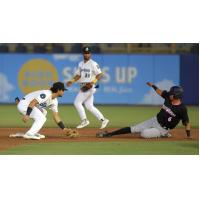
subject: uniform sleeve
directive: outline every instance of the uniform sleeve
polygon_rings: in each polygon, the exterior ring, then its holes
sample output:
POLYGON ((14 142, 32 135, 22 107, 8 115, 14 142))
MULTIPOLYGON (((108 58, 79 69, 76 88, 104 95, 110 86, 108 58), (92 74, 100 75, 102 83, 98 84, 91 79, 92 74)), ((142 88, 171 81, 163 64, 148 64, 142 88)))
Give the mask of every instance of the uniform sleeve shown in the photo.
POLYGON ((77 75, 81 76, 81 64, 79 63, 77 68, 75 72, 75 75, 77 75))
POLYGON ((187 109, 185 106, 182 110, 181 116, 182 120, 182 124, 185 125, 188 123, 189 123, 189 119, 187 109))
POLYGON ((99 66, 95 61, 93 64, 93 66, 94 74, 97 75, 101 73, 102 73, 102 72, 99 66))
POLYGON ((40 91, 42 92, 35 98, 38 102, 40 104, 46 102, 47 100, 47 99, 51 96, 44 91, 40 91))
POLYGON ((161 96, 165 99, 169 98, 169 93, 165 90, 163 91, 161 96))
POLYGON ((53 112, 58 112, 58 103, 57 98, 53 103, 50 108, 53 112))

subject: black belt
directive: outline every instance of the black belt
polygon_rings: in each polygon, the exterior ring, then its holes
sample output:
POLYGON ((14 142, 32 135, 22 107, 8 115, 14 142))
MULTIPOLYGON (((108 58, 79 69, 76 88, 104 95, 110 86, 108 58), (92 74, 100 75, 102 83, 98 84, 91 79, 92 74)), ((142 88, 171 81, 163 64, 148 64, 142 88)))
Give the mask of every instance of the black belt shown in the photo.
POLYGON ((25 98, 22 98, 22 100, 25 100, 25 98))

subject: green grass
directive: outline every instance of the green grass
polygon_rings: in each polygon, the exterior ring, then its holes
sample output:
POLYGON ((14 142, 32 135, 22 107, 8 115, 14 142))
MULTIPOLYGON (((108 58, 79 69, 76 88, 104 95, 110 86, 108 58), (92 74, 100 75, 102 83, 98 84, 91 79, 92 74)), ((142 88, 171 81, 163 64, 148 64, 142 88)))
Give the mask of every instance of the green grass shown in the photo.
POLYGON ((139 141, 117 142, 108 142, 65 142, 51 143, 37 144, 37 143, 19 146, 14 148, 12 148, 6 151, 1 151, 0 154, 5 155, 199 155, 199 150, 198 141, 139 141))
MULTIPOLYGON (((123 127, 129 125, 138 123, 148 119, 156 115, 156 114, 160 109, 160 107, 155 107, 135 106, 97 106, 100 110, 106 117, 110 119, 109 127, 123 127)), ((1 118, 0 123, 0 127, 26 127, 31 125, 31 122, 24 124, 21 120, 21 115, 19 114, 15 105, 0 105, 0 114, 1 118)), ((59 105, 59 112, 61 117, 65 123, 67 125, 71 127, 75 127, 80 121, 78 114, 74 106, 68 105, 59 105)), ((192 127, 199 127, 199 107, 195 106, 188 107, 189 115, 192 127)), ((99 127, 100 123, 92 114, 87 112, 87 116, 91 123, 89 127, 99 127)), ((45 127, 57 127, 53 120, 51 116, 51 112, 52 111, 48 110, 47 122, 45 123, 45 127)), ((181 126, 181 124, 178 125, 181 126)))
MULTIPOLYGON (((132 140, 125 142, 118 141, 116 142, 107 142, 106 140, 102 140, 102 142, 68 142, 46 143, 40 144, 36 143, 19 146, 10 149, 6 151, 1 151, 0 154, 7 155, 199 155, 199 150, 198 141, 136 141, 132 140)), ((129 125, 138 123, 148 119, 156 115, 156 114, 160 109, 160 107, 131 106, 98 106, 98 107, 106 117, 110 119, 109 127, 123 127, 129 125)), ((21 115, 19 114, 15 105, 0 105, 0 114, 1 118, 0 123, 0 127, 29 127, 32 123, 24 124, 21 120, 21 115)), ((59 108, 59 113, 65 124, 71 127, 75 127, 80 121, 78 114, 74 106, 66 105, 61 105, 59 108)), ((188 107, 191 124, 193 128, 199 128, 199 108, 194 106, 188 107)), ((100 123, 92 114, 87 112, 87 116, 91 123, 89 127, 99 127, 100 123)), ((51 116, 51 112, 49 109, 48 114, 47 122, 45 123, 45 127, 57 127, 51 116)), ((182 126, 181 122, 178 127, 182 126)))

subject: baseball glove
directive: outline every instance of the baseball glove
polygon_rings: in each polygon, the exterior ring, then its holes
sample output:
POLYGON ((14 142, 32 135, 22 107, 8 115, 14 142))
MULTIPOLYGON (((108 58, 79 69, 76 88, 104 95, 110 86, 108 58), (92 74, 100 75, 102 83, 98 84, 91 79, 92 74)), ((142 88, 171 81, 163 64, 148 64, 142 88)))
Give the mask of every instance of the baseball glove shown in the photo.
POLYGON ((86 92, 92 88, 93 86, 93 84, 91 83, 86 83, 81 89, 82 92, 86 92))
POLYGON ((75 138, 79 136, 79 135, 78 131, 71 129, 69 129, 69 130, 66 134, 67 137, 71 138, 75 138))

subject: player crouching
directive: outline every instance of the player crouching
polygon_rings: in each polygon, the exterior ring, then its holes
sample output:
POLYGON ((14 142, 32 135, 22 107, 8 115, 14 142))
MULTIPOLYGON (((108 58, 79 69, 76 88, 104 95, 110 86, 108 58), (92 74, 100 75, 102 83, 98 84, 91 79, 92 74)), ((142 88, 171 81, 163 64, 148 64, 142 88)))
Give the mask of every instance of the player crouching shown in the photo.
POLYGON ((45 135, 40 134, 39 132, 40 130, 43 126, 46 120, 47 111, 44 109, 47 108, 47 107, 52 110, 54 120, 67 136, 71 138, 76 137, 78 136, 78 132, 69 128, 66 128, 61 119, 58 113, 58 102, 57 97, 61 97, 64 95, 64 91, 67 90, 62 82, 57 82, 53 84, 53 86, 49 89, 51 90, 41 90, 37 91, 27 94, 24 98, 20 100, 16 98, 15 100, 17 104, 17 107, 20 113, 23 115, 22 120, 24 123, 28 122, 30 118, 34 121, 31 127, 25 134, 19 133, 13 134, 9 136, 12 137, 22 137, 26 139, 33 139, 37 140, 45 138, 45 135))
POLYGON ((150 119, 139 124, 128 127, 123 128, 112 132, 103 132, 97 133, 97 135, 96 136, 100 138, 109 137, 116 135, 131 133, 139 133, 141 137, 146 138, 171 137, 170 130, 175 128, 182 119, 182 123, 185 127, 187 138, 191 138, 190 127, 190 125, 187 110, 185 106, 182 102, 183 90, 180 86, 175 86, 171 87, 169 92, 161 90, 152 83, 148 82, 147 85, 153 88, 156 92, 160 96, 165 99, 164 103, 159 113, 154 117, 150 119))

